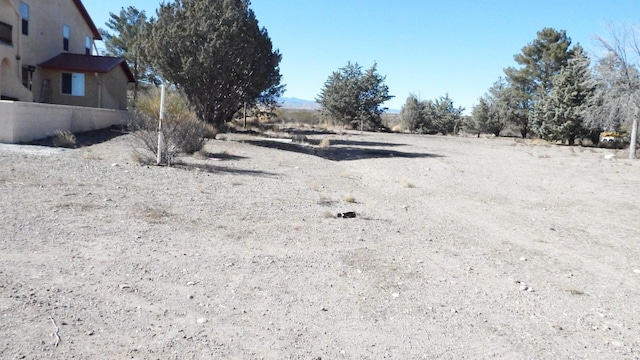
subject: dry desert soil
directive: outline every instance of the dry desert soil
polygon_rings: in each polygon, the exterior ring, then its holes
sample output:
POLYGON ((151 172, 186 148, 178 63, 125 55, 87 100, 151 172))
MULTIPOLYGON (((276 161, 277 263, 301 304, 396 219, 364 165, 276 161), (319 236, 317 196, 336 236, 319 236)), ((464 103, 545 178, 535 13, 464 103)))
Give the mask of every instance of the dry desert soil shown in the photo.
POLYGON ((307 145, 240 134, 223 135, 206 143, 206 152, 175 167, 144 166, 134 161, 130 135, 122 135, 94 145, 71 149, 29 145, 0 145, 0 359, 596 359, 640 359, 640 162, 626 159, 625 151, 561 146, 509 138, 475 138, 344 132, 338 134, 306 131, 307 145), (332 145, 326 149, 316 145, 325 137, 332 145), (355 218, 336 216, 353 210, 355 218))

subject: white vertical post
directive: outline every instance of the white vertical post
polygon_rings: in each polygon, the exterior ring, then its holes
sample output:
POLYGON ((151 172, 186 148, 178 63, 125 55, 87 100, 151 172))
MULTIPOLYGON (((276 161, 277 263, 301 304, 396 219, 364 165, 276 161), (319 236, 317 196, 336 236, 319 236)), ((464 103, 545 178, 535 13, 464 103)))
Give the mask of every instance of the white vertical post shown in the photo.
POLYGON ((160 108, 159 115, 158 138, 157 161, 157 165, 160 165, 162 161, 162 150, 164 146, 164 140, 162 128, 162 122, 164 118, 165 102, 165 85, 162 83, 161 88, 160 108))
POLYGON ((637 110, 635 115, 634 113, 634 118, 633 118, 631 135, 630 142, 629 158, 632 159, 636 159, 636 153, 638 138, 638 113, 637 110))
POLYGON ((247 115, 246 100, 244 103, 244 123, 243 128, 246 129, 247 125, 247 115))

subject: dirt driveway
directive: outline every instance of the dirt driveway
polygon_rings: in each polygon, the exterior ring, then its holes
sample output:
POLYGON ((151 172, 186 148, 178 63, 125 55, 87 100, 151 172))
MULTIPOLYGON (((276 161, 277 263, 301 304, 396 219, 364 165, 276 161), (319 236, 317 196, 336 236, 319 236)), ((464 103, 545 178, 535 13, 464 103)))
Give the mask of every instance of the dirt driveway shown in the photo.
POLYGON ((555 146, 531 141, 365 133, 322 134, 306 133, 311 144, 330 139, 329 149, 237 134, 207 143, 208 154, 176 169, 134 164, 128 135, 79 149, 63 150, 39 146, 0 145, 0 359, 383 359, 571 359, 625 359, 640 358, 640 162, 625 159, 625 153, 601 149, 555 146), (356 218, 337 218, 338 213, 356 211, 356 218))

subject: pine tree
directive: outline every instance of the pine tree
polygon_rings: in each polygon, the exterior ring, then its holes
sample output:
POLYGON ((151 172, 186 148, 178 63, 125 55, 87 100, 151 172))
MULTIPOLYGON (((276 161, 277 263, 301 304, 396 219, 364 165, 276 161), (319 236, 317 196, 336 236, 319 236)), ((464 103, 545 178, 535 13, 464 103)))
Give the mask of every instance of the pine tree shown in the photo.
POLYGON ((532 120, 530 116, 537 100, 548 95, 552 88, 553 77, 558 74, 572 56, 574 52, 570 49, 571 41, 564 30, 557 31, 551 28, 545 28, 538 32, 535 40, 523 48, 521 53, 514 56, 515 61, 523 67, 518 69, 511 67, 504 70, 509 81, 513 100, 513 115, 510 120, 520 130, 522 137, 526 137, 529 131, 532 120))
POLYGON ((590 73, 588 59, 581 47, 575 47, 575 55, 553 80, 551 92, 536 103, 534 118, 534 130, 542 139, 557 141, 566 141, 570 145, 575 144, 575 139, 586 134, 587 130, 583 123, 586 116, 588 107, 595 91, 595 86, 590 73))

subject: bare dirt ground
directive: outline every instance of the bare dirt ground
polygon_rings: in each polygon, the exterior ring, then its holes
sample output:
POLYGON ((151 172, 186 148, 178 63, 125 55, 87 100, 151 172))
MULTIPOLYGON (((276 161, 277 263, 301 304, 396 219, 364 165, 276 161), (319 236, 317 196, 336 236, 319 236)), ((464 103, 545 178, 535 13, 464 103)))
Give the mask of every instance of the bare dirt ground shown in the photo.
POLYGON ((325 149, 240 135, 225 135, 207 144, 208 155, 177 168, 142 166, 132 161, 129 135, 70 151, 41 146, 0 145, 0 359, 385 359, 628 359, 640 357, 640 201, 640 162, 625 159, 625 151, 559 146, 513 139, 487 139, 371 133, 309 134, 310 143, 328 137, 332 147, 325 149), (356 218, 336 218, 337 213, 357 211, 356 218), (604 159, 613 152, 617 159, 604 159))

